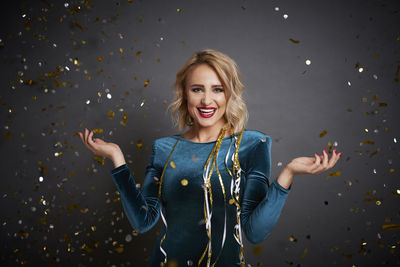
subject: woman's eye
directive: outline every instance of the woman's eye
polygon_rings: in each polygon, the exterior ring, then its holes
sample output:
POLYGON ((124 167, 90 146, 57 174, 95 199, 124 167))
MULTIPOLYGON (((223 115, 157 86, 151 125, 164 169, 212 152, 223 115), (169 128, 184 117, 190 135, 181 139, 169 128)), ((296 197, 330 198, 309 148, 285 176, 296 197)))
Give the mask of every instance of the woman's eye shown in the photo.
POLYGON ((201 90, 201 88, 192 88, 192 91, 195 92, 200 92, 201 90))
POLYGON ((215 88, 215 91, 218 92, 224 92, 223 88, 215 88))

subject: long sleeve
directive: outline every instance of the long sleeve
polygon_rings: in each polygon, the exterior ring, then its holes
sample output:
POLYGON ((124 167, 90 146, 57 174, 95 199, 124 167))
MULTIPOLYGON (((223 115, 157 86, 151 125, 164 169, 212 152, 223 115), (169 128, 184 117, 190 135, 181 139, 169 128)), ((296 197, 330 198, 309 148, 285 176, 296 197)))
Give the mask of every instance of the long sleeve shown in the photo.
POLYGON ((271 143, 271 139, 268 135, 264 138, 260 139, 248 155, 245 173, 245 189, 241 206, 242 210, 241 216, 242 228, 245 233, 248 240, 252 243, 258 243, 264 240, 269 234, 272 229, 275 225, 280 215, 286 199, 291 188, 287 189, 283 188, 276 180, 270 185, 269 182, 271 167, 270 151, 271 143))
POLYGON ((161 204, 158 197, 158 185, 157 181, 154 177, 160 178, 161 173, 159 169, 156 168, 154 163, 156 151, 156 147, 154 142, 148 164, 146 168, 146 174, 142 190, 138 189, 127 164, 122 165, 110 171, 110 172, 120 194, 123 207, 126 215, 133 228, 137 230, 141 233, 148 231, 156 224, 160 216, 161 204))

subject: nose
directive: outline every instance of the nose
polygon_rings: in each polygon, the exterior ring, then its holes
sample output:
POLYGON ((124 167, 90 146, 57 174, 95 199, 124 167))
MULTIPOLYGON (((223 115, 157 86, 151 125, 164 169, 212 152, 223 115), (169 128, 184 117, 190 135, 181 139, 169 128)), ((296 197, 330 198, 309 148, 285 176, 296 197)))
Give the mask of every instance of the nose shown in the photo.
POLYGON ((202 105, 209 106, 207 105, 211 105, 212 101, 210 93, 206 91, 203 95, 202 99, 201 100, 202 105))

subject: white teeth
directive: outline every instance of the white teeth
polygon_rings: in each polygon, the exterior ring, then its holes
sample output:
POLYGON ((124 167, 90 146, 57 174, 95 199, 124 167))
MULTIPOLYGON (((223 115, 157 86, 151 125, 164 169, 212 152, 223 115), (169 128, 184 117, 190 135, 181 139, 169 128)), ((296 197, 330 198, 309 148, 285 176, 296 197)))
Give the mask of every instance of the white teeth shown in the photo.
POLYGON ((200 109, 199 108, 200 112, 204 113, 209 114, 213 113, 215 110, 216 109, 200 109))

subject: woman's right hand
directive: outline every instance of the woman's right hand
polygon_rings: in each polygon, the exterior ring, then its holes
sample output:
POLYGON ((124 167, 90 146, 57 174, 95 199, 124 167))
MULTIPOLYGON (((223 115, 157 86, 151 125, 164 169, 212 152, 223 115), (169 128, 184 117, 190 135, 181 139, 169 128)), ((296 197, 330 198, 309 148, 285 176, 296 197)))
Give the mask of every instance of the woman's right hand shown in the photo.
POLYGON ((93 141, 92 139, 93 135, 93 131, 90 131, 85 128, 85 130, 84 134, 80 132, 78 132, 79 135, 82 141, 89 150, 90 150, 96 155, 102 156, 110 159, 114 161, 114 159, 123 157, 122 151, 121 151, 120 147, 116 144, 108 142, 106 142, 96 137, 93 141))

